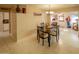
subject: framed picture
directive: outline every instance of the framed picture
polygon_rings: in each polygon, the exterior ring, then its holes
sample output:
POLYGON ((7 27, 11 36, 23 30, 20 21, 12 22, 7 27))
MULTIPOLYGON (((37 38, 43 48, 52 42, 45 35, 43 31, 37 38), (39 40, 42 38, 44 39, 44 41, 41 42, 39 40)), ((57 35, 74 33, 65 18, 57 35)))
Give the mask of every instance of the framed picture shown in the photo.
POLYGON ((62 16, 58 16, 59 21, 64 22, 64 15, 62 16))
POLYGON ((17 5, 16 10, 17 13, 26 13, 26 8, 24 7, 20 7, 22 6, 17 5))
POLYGON ((26 8, 22 8, 22 13, 26 13, 26 8))
POLYGON ((36 13, 36 12, 32 14, 35 16, 41 16, 42 14, 43 13, 38 13, 40 12, 36 13))

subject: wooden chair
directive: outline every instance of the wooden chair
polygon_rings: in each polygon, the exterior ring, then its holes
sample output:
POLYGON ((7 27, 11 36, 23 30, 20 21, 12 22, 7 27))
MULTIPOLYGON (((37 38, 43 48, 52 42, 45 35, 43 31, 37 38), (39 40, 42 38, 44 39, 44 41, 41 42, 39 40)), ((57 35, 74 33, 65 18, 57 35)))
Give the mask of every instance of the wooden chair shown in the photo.
MULTIPOLYGON (((40 37, 42 40, 42 44, 44 47, 44 39, 49 39, 51 38, 49 37, 48 33, 44 32, 44 27, 41 27, 37 26, 37 39, 39 43, 40 41, 40 37)), ((50 48, 50 41, 48 40, 48 45, 50 48)))
POLYGON ((59 38, 59 25, 58 27, 57 22, 53 22, 51 30, 51 35, 56 37, 56 41, 58 42, 59 38))

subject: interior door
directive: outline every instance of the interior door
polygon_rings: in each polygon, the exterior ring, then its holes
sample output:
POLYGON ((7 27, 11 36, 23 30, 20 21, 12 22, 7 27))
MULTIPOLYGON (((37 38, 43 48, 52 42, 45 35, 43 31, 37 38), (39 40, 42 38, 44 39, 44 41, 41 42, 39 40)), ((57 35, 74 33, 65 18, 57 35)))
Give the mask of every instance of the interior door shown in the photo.
POLYGON ((9 32, 9 12, 3 12, 3 29, 4 27, 3 31, 5 32, 5 31, 9 32))

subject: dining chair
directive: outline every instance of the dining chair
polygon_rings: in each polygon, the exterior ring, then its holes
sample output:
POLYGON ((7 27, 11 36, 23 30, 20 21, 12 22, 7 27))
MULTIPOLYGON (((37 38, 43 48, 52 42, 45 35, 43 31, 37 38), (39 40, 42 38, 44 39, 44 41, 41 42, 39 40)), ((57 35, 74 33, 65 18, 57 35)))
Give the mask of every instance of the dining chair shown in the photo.
POLYGON ((52 25, 51 31, 51 35, 56 37, 56 41, 58 42, 59 38, 59 25, 58 27, 57 22, 53 22, 52 25))
MULTIPOLYGON (((40 41, 40 37, 42 40, 42 44, 44 47, 44 40, 47 39, 50 39, 49 35, 47 34, 49 33, 44 32, 44 27, 41 27, 37 26, 37 39, 39 43, 40 41)), ((50 41, 48 40, 48 45, 50 48, 50 41)))

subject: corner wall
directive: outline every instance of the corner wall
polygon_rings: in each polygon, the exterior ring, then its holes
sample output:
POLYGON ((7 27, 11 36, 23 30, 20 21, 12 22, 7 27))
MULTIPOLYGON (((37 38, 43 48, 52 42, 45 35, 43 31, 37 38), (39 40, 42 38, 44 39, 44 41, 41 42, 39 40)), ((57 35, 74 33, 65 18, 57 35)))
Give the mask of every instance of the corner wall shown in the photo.
POLYGON ((37 8, 32 6, 33 5, 26 5, 26 13, 22 14, 24 13, 17 13, 17 40, 19 40, 25 37, 29 37, 27 36, 34 34, 32 33, 36 32, 37 26, 38 25, 40 21, 42 16, 34 16, 33 13, 36 12, 41 12, 41 10, 37 8))
POLYGON ((17 25, 16 27, 17 23, 16 19, 17 21, 16 17, 16 13, 15 8, 11 8, 10 15, 10 20, 11 18, 10 23, 10 33, 13 40, 17 41, 17 25))

